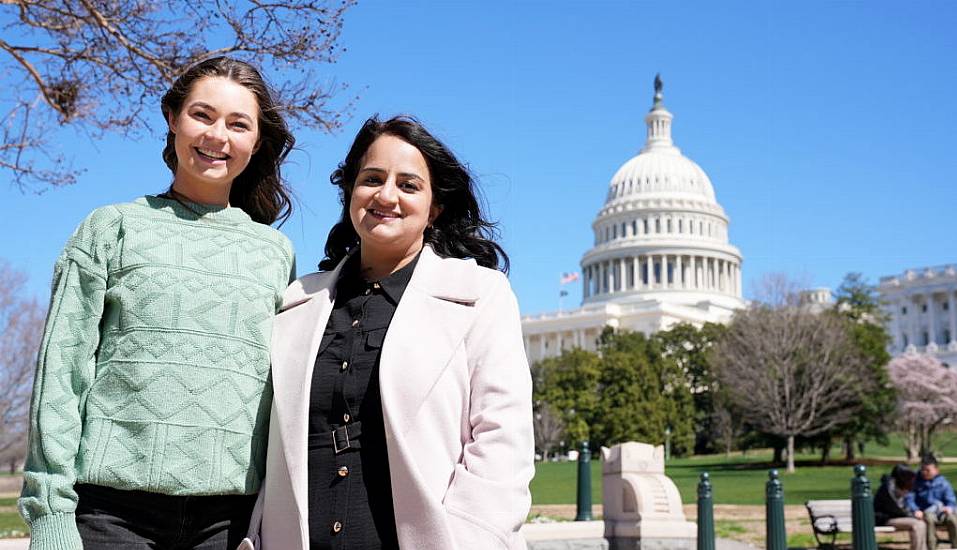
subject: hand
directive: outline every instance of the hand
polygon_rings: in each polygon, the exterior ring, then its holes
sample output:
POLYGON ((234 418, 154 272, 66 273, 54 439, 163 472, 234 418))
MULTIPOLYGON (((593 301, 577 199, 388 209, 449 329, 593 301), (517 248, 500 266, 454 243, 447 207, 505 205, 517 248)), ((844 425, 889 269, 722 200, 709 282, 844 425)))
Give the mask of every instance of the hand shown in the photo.
POLYGON ((914 517, 917 519, 923 519, 924 515, 923 511, 919 510, 918 510, 914 512, 914 517))

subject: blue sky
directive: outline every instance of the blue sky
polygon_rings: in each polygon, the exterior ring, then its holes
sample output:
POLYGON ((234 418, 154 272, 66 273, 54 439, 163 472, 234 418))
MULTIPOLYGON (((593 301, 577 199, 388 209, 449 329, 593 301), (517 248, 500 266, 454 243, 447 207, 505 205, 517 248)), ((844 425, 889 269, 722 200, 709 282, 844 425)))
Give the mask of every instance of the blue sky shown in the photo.
MULTIPOLYGON (((300 199, 300 208, 283 228, 296 245, 300 274, 313 270, 340 207, 328 177, 368 114, 413 113, 449 144, 480 178, 491 217, 500 221, 504 246, 512 258, 511 280, 525 314, 557 308, 560 272, 573 271, 592 242, 590 225, 603 202, 610 176, 642 146, 655 72, 662 72, 666 105, 674 115, 675 143, 710 175, 719 201, 731 218, 730 237, 743 253, 744 288, 767 272, 784 272, 815 285, 835 287, 847 271, 861 271, 872 281, 907 268, 957 262, 955 207, 957 200, 957 3, 953 2, 426 2, 365 1, 347 13, 342 43, 348 49, 337 64, 327 67, 328 76, 351 86, 342 98, 358 95, 353 117, 337 135, 301 131, 287 174, 300 199)), ((133 142, 112 137, 92 145, 84 135, 65 130, 54 138, 85 172, 76 186, 28 196, 0 182, 0 256, 29 273, 31 290, 45 299, 53 261, 75 225, 94 207, 164 190, 170 177, 160 158, 161 132, 133 142)), ((580 302, 581 285, 569 285, 566 307, 580 302)))

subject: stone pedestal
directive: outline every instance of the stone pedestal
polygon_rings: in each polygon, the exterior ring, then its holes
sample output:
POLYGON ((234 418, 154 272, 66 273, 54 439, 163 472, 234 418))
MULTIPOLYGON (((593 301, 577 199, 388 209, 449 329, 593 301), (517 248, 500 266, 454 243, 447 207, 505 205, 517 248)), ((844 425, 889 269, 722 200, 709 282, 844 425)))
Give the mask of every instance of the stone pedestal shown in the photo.
POLYGON ((677 488, 664 473, 664 447, 634 442, 630 442, 603 449, 603 516, 605 527, 604 534, 610 545, 610 550, 694 550, 696 541, 696 524, 686 520, 677 488))

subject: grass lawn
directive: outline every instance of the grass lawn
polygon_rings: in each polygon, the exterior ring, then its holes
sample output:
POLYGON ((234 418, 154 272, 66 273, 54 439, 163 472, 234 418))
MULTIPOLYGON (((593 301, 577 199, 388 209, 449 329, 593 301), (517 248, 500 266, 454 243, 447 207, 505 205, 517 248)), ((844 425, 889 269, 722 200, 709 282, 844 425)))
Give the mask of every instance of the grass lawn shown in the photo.
POLYGON ((28 531, 27 527, 20 517, 16 509, 16 502, 17 498, 13 496, 0 497, 0 538, 23 537, 27 535, 28 531))
MULTIPOLYGON (((722 455, 704 456, 670 460, 665 472, 675 483, 685 504, 695 503, 697 480, 701 472, 709 472, 713 488, 715 504, 763 505, 771 453, 757 452, 744 456, 737 455, 727 458, 722 455)), ((797 470, 794 474, 781 473, 786 504, 801 504, 810 499, 827 499, 850 498, 850 481, 853 473, 850 465, 819 465, 814 455, 799 455, 797 470)), ((536 475, 531 484, 533 504, 574 504, 576 500, 577 463, 572 462, 538 463, 536 475)), ((882 462, 878 461, 880 454, 876 453, 864 461, 871 464, 868 468, 868 476, 875 491, 881 474, 888 472, 894 463, 892 458, 882 462)), ((601 462, 594 459, 591 465, 592 503, 601 504, 601 462)), ((957 463, 941 464, 941 471, 952 480, 957 481, 957 463)))

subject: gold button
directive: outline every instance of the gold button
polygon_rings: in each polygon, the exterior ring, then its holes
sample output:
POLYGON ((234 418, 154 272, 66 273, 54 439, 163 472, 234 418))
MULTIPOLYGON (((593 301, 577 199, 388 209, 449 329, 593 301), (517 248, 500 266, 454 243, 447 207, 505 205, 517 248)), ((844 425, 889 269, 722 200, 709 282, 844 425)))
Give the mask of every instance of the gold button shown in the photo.
POLYGON ((374 282, 373 284, 373 288, 377 289, 381 288, 379 283, 378 282, 374 282))
POLYGON ((341 365, 341 366, 340 370, 343 371, 347 370, 348 366, 348 361, 343 361, 341 365))
POLYGON ((349 472, 348 467, 346 466, 342 466, 338 468, 337 472, 340 477, 344 477, 348 476, 349 472))
POLYGON ((367 288, 364 293, 365 295, 369 295, 371 293, 371 289, 369 289, 367 288))
POLYGON ((332 526, 332 529, 333 533, 340 533, 343 527, 342 523, 339 521, 335 521, 332 526))
POLYGON ((350 414, 346 413, 344 414, 343 415, 343 420, 344 422, 348 422, 352 419, 351 418, 350 414))
POLYGON ((359 322, 359 321, 357 318, 355 321, 354 319, 351 326, 354 327, 358 326, 359 322))

